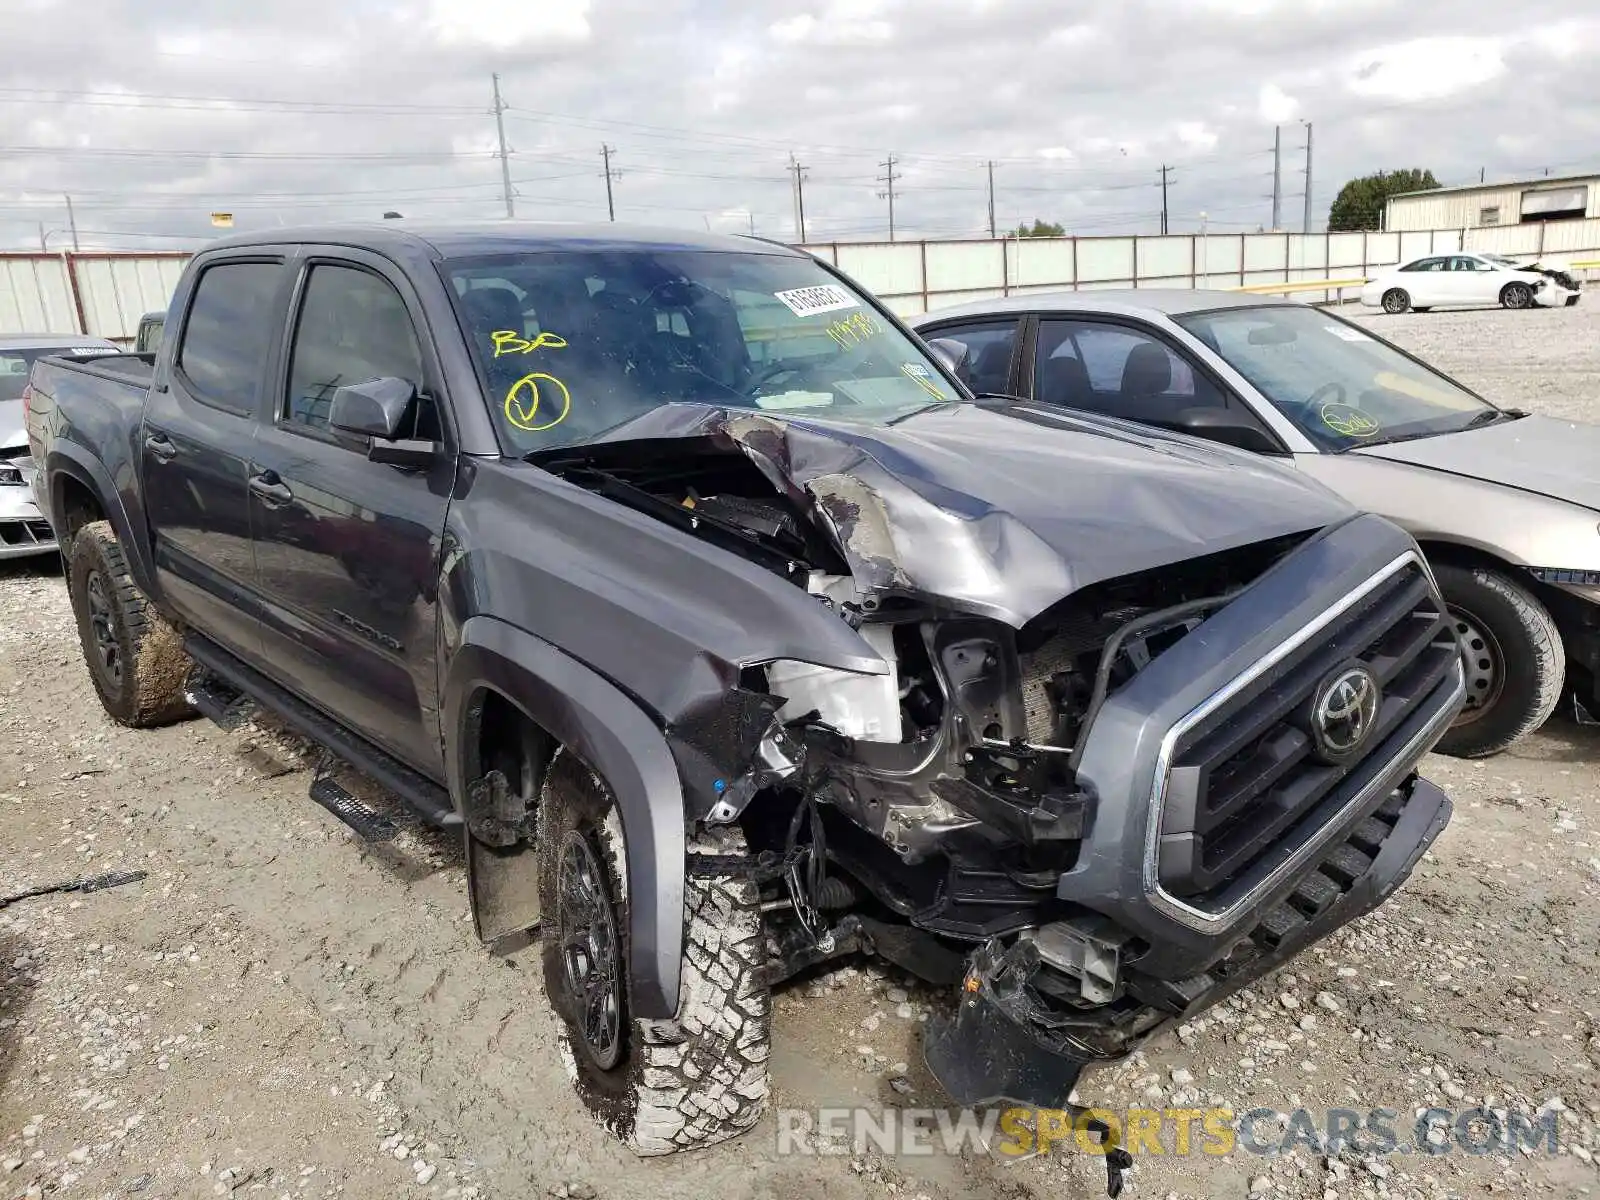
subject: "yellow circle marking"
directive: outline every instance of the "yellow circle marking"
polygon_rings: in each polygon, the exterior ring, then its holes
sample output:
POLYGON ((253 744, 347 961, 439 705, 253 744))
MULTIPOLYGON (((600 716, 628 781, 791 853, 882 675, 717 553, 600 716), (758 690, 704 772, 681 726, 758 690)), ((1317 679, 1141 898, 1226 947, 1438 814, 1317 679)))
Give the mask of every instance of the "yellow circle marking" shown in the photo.
POLYGON ((511 386, 505 398, 504 410, 507 419, 515 428, 530 432, 538 432, 550 429, 562 422, 570 411, 571 397, 567 386, 560 380, 548 374, 536 372, 524 376, 511 386), (553 386, 561 394, 560 411, 553 419, 540 423, 536 420, 541 402, 540 381, 553 386), (521 396, 526 393, 525 401, 521 396))
POLYGON ((1320 417, 1327 428, 1343 436, 1352 437, 1369 437, 1379 432, 1381 427, 1375 419, 1358 409, 1342 404, 1331 403, 1321 406, 1320 417))

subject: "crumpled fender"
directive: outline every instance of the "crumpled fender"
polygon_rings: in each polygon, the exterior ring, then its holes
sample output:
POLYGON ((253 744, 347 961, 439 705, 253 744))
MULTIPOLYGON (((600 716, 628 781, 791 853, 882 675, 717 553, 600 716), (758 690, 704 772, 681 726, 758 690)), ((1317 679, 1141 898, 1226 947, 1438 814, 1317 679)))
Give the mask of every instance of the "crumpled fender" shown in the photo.
MULTIPOLYGON (((660 729, 633 700, 586 666, 547 643, 503 621, 482 615, 469 618, 459 629, 459 645, 447 668, 444 691, 444 726, 447 773, 456 809, 465 812, 464 737, 469 707, 484 688, 497 692, 605 779, 617 802, 627 849, 630 998, 633 1015, 650 1019, 672 1018, 677 1008, 681 966, 685 859, 684 800, 676 765, 660 729)), ((466 834, 470 893, 479 936, 487 940, 530 926, 537 918, 537 907, 527 907, 535 869, 528 854, 498 854, 478 844, 469 830, 466 834)))

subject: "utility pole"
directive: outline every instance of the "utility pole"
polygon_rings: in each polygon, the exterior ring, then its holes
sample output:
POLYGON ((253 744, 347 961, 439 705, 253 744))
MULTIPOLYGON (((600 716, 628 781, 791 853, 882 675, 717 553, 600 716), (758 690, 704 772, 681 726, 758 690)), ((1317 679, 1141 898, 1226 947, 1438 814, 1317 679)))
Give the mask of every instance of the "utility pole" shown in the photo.
POLYGON ((795 222, 799 243, 804 244, 806 239, 805 215, 803 194, 804 166, 790 153, 790 169, 794 178, 793 190, 794 194, 795 222))
POLYGON ((994 162, 990 159, 987 163, 988 187, 988 217, 991 240, 997 237, 996 213, 994 185, 994 162))
POLYGON ((877 181, 886 184, 886 190, 877 193, 879 198, 887 198, 888 202, 889 242, 895 241, 895 196, 894 185, 898 178, 894 169, 898 161, 891 153, 885 162, 878 164, 886 170, 886 175, 878 177, 877 181))
POLYGON ((507 147, 503 117, 506 106, 501 97, 498 72, 492 75, 493 84, 494 110, 497 125, 498 147, 498 156, 501 160, 503 191, 507 219, 515 217, 513 193, 509 165, 509 155, 507 147))
POLYGON ((753 212, 747 212, 748 223, 749 227, 749 234, 752 238, 756 236, 756 229, 753 212))
POLYGON ((38 225, 41 251, 47 251, 47 236, 42 220, 38 225))
POLYGON ((1303 220, 1303 233, 1308 234, 1312 232, 1313 196, 1313 130, 1311 122, 1306 122, 1305 165, 1304 171, 1305 181, 1303 220))
POLYGON ((604 166, 604 172, 609 220, 615 222, 614 200, 612 186, 613 178, 620 178, 620 172, 612 169, 610 164, 611 156, 616 150, 603 142, 601 150, 604 166))
POLYGON ((64 195, 74 253, 79 251, 79 240, 74 211, 70 195, 64 195))
POLYGON ((1282 214, 1281 210, 1282 192, 1281 163, 1281 126, 1274 126, 1272 209, 1271 229, 1277 232, 1282 226, 1282 214))
POLYGON ((1160 233, 1165 236, 1169 231, 1168 196, 1168 177, 1173 168, 1167 165, 1163 165, 1159 168, 1161 176, 1162 202, 1160 225, 1160 233))

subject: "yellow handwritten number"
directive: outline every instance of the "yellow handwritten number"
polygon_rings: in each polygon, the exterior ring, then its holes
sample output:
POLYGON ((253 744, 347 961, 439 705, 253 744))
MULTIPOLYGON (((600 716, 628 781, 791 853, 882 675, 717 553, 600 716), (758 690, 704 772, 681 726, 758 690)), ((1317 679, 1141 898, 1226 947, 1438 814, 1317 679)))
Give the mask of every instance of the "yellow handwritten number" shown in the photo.
POLYGON ((563 421, 570 411, 571 403, 570 391, 562 381, 548 374, 535 372, 524 376, 512 385, 505 398, 504 411, 508 422, 518 429, 529 432, 538 432, 550 429, 563 421), (560 411, 554 418, 541 422, 537 420, 541 402, 541 384, 551 385, 560 394, 560 411))

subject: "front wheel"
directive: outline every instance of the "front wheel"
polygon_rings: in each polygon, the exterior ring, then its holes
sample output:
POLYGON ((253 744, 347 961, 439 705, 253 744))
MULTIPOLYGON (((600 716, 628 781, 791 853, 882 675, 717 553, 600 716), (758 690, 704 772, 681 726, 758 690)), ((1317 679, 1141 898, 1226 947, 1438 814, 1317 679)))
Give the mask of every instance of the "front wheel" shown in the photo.
POLYGON ((90 677, 106 712, 121 724, 139 728, 171 723, 193 713, 184 696, 184 686, 191 664, 175 630, 156 611, 132 579, 123 551, 108 521, 97 521, 84 526, 72 536, 68 567, 68 588, 90 677))
POLYGON ((1411 302, 1408 294, 1404 289, 1394 288, 1385 292, 1382 298, 1382 306, 1385 311, 1393 315, 1403 314, 1410 308, 1411 302))
POLYGON ((1514 282, 1503 288, 1501 295, 1501 303, 1505 308, 1517 310, 1526 309, 1532 306, 1534 298, 1532 289, 1526 283, 1514 282))
POLYGON ((1510 577, 1489 569, 1439 565, 1434 570, 1461 643, 1467 690, 1466 707, 1438 745, 1439 753, 1474 759, 1498 753, 1543 724, 1554 710, 1564 681, 1565 653, 1561 635, 1547 610, 1533 594, 1510 577))
POLYGON ((761 1116, 767 1102, 771 1012, 758 887, 752 878, 696 869, 697 856, 716 853, 719 866, 743 856, 743 839, 734 829, 688 848, 684 899, 684 937, 678 1012, 671 1020, 647 1020, 631 1017, 628 971, 627 844, 616 805, 603 781, 564 750, 558 750, 545 776, 537 813, 544 977, 547 996, 565 1025, 566 1054, 579 1096, 593 1114, 637 1154, 658 1155, 715 1144, 749 1129, 761 1116))

